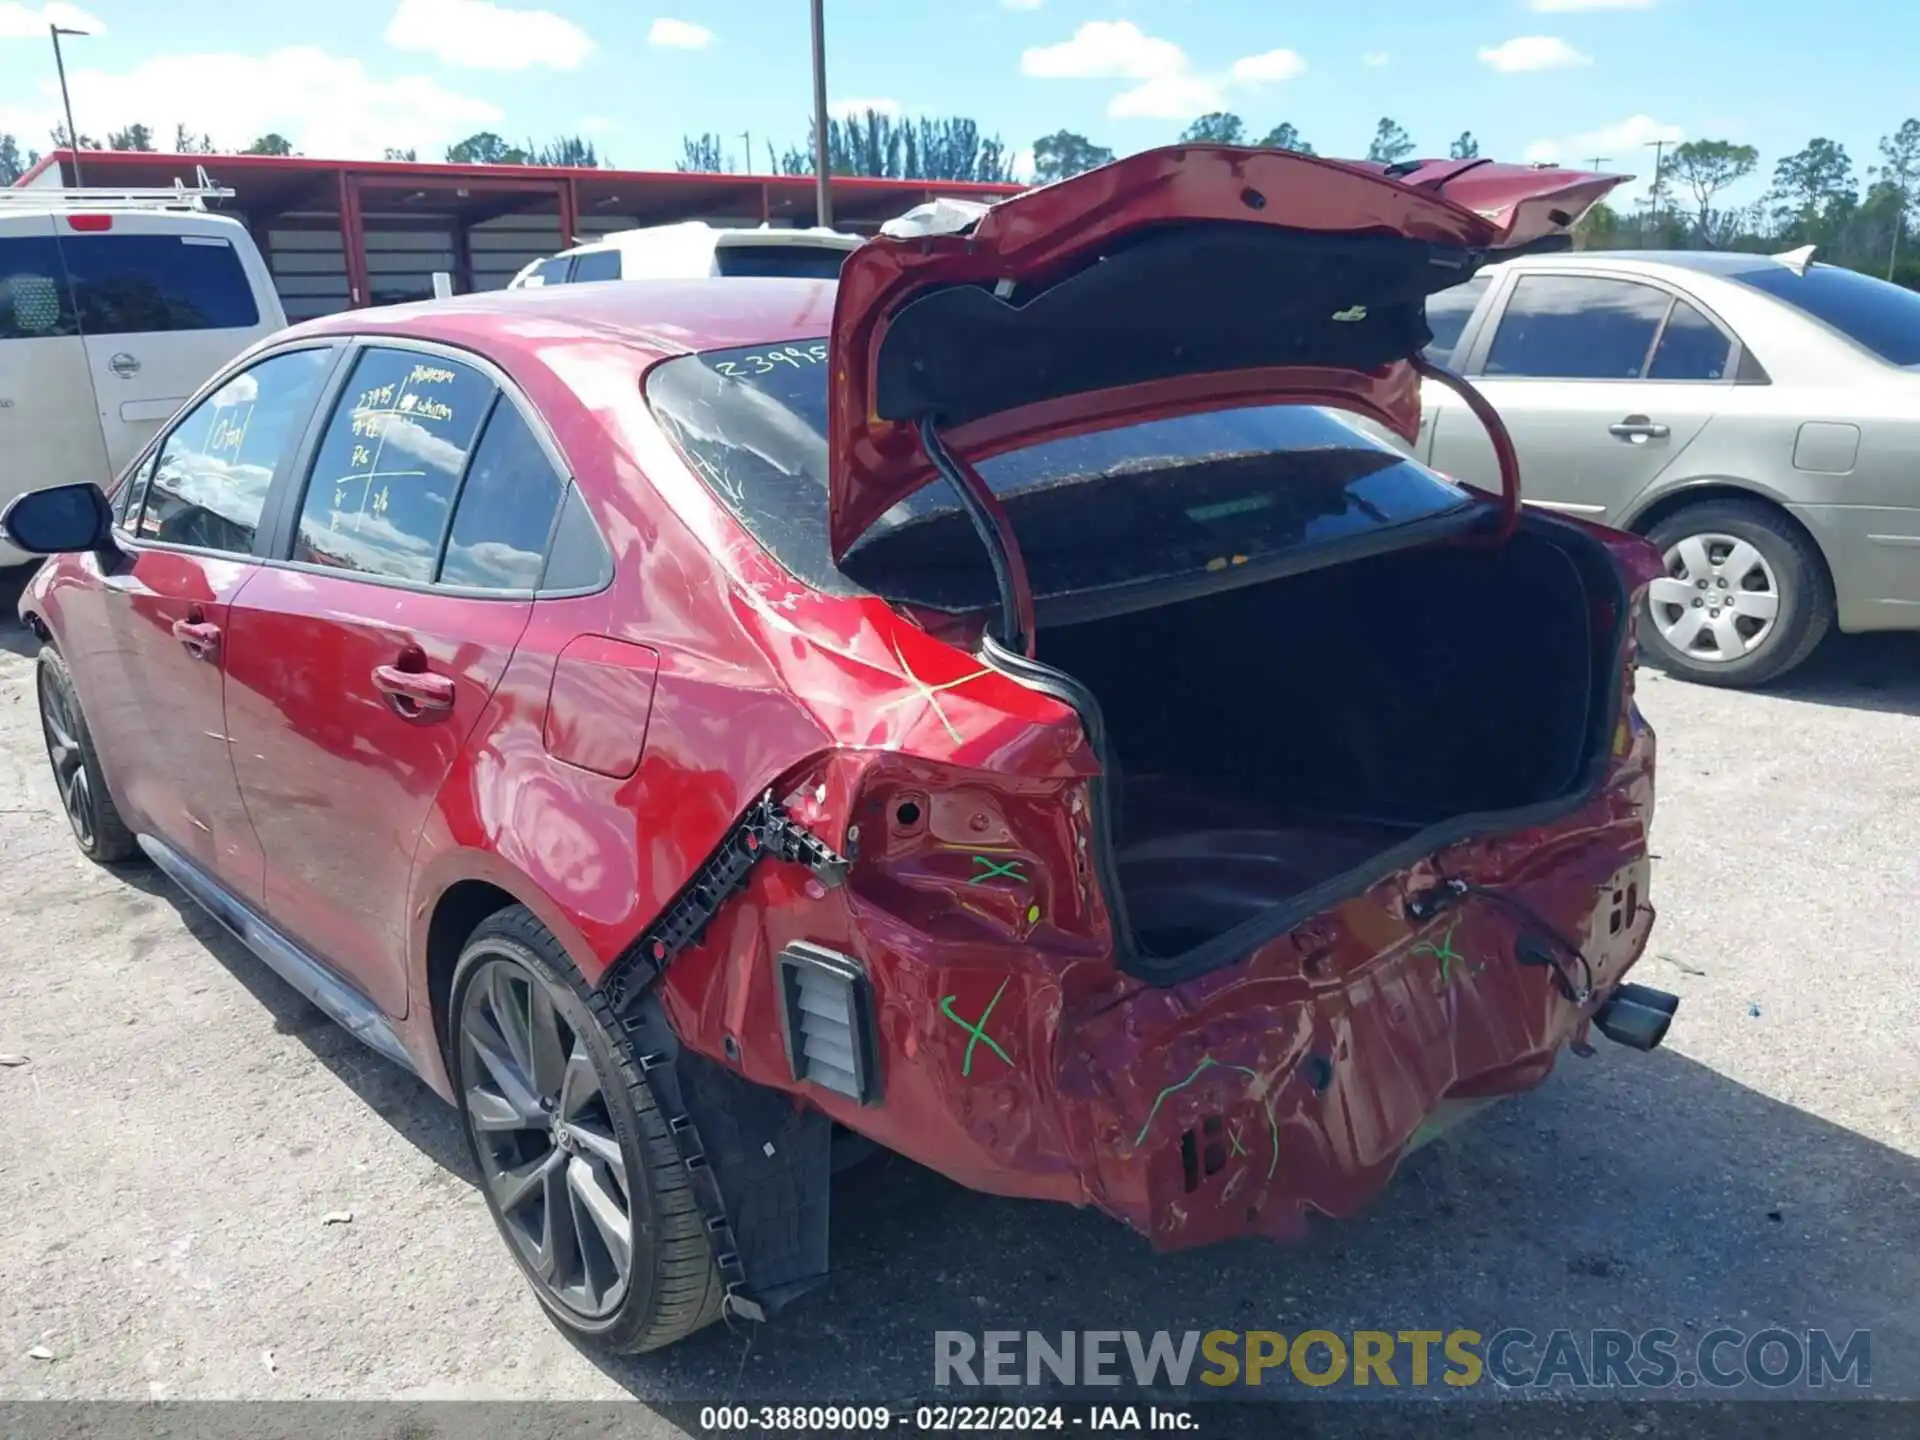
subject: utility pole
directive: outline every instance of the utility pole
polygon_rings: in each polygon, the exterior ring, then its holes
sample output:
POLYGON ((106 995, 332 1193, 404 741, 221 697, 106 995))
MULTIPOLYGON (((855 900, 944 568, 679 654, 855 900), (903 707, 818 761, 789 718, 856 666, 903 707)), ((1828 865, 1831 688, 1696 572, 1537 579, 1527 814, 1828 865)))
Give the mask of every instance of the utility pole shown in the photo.
POLYGON ((1655 175, 1650 189, 1651 209, 1652 216, 1657 220, 1659 213, 1659 201, 1663 193, 1664 174, 1663 165, 1664 148, 1671 143, 1662 139, 1646 142, 1647 147, 1656 149, 1655 175))
POLYGON ((60 41, 62 36, 84 36, 91 33, 83 30, 63 27, 50 23, 48 27, 54 50, 66 121, 68 141, 73 154, 73 182, 76 187, 82 185, 79 136, 74 121, 60 41))
POLYGON ((1591 163, 1592 167, 1595 171, 1599 171, 1603 166, 1611 161, 1613 157, 1603 156, 1591 157, 1591 163))
POLYGON ((824 0, 812 0, 811 6, 814 107, 816 198, 816 223, 824 228, 832 225, 832 206, 830 190, 827 94, 824 29, 824 0))
POLYGON ((750 132, 742 132, 743 144, 743 173, 751 174, 753 163, 750 132))

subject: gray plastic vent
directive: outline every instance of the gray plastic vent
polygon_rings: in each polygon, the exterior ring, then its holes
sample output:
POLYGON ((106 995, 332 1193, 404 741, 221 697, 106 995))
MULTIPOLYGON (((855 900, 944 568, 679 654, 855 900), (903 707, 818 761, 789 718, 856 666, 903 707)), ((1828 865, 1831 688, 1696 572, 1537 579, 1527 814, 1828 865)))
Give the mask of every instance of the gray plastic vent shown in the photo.
POLYGON ((781 953, 777 965, 782 994, 782 1019, 792 1076, 868 1105, 879 1097, 870 986, 858 961, 808 942, 796 942, 781 953))

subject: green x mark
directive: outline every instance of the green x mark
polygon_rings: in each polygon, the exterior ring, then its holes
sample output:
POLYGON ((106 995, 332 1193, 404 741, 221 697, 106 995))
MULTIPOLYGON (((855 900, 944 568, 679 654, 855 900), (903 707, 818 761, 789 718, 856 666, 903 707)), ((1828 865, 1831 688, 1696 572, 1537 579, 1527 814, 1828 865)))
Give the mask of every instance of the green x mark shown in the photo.
POLYGON ((971 1037, 964 1051, 962 1073, 963 1077, 970 1077, 972 1059, 976 1046, 983 1042, 1011 1069, 1014 1064, 1005 1051, 985 1032, 985 1028, 996 1005, 1010 982, 1010 977, 1003 980, 977 1022, 970 1022, 955 1013, 952 1006, 956 996, 950 995, 943 997, 939 1008, 944 1015, 969 1032, 971 1037))
POLYGON ((983 855, 973 855, 972 860, 975 865, 985 867, 984 871, 969 879, 968 885, 977 885, 989 879, 1001 877, 1024 883, 1029 879, 1018 869, 1022 862, 1018 859, 1001 864, 983 855))
POLYGON ((1412 956, 1427 953, 1433 954, 1439 964, 1439 984, 1444 989, 1449 982, 1453 962, 1458 961, 1465 967, 1468 962, 1466 957, 1453 949, 1452 942, 1455 926, 1450 926, 1443 936, 1439 946, 1435 946, 1432 942, 1424 941, 1412 947, 1408 953, 1412 956))

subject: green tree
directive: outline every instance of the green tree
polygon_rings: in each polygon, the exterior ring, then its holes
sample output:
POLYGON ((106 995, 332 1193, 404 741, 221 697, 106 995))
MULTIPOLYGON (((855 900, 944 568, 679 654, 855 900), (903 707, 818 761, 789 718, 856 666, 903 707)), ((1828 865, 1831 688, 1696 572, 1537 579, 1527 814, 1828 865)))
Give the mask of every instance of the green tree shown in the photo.
POLYGON ((1115 154, 1110 148, 1093 144, 1084 135, 1062 130, 1035 140, 1033 148, 1036 183, 1052 183, 1111 162, 1115 154))
POLYGON ((769 160, 769 173, 788 176, 812 175, 813 171, 813 128, 810 124, 806 150, 791 146, 778 156, 771 141, 766 141, 769 160))
POLYGON ((729 169, 721 138, 718 134, 709 132, 696 137, 684 136, 682 141, 683 153, 675 168, 682 172, 705 173, 724 173, 729 169))
POLYGON ((1775 217, 1784 238, 1817 243, 1825 241, 1856 202, 1853 164, 1844 147, 1828 138, 1816 137, 1803 149, 1776 162, 1772 189, 1775 217))
POLYGON ((39 161, 39 153, 29 150, 23 154, 15 136, 9 133, 0 133, 0 186, 10 185, 19 179, 39 161))
POLYGON ((143 124, 135 123, 123 129, 109 133, 108 148, 116 151, 151 152, 155 150, 151 129, 143 124))
POLYGON ((1415 145, 1407 131, 1391 118, 1384 117, 1378 121, 1375 133, 1366 153, 1367 160, 1392 165, 1413 154, 1415 145))
POLYGON ((1882 137, 1878 145, 1883 162, 1870 172, 1892 188, 1897 198, 1886 277, 1891 280, 1896 272, 1899 246, 1903 229, 1916 201, 1916 182, 1920 182, 1920 119, 1907 118, 1893 135, 1882 137))
POLYGON ((1464 131, 1449 145, 1449 158, 1456 160, 1477 159, 1480 155, 1480 144, 1470 131, 1464 131))
POLYGON ((271 132, 256 139, 241 153, 245 154, 275 156, 291 156, 295 153, 292 144, 285 136, 271 132))
POLYGON ((1681 144, 1674 150, 1667 172, 1692 194, 1695 206, 1697 231, 1703 242, 1709 242, 1714 197, 1721 191, 1752 173, 1758 164, 1758 152, 1754 147, 1720 140, 1700 139, 1681 144))
POLYGON ((98 150, 102 148, 98 140, 83 133, 79 136, 77 148, 69 137, 68 132, 64 126, 56 126, 51 133, 54 149, 87 149, 98 150))
POLYGON ((593 143, 577 135, 557 137, 553 140, 537 146, 530 140, 522 153, 522 162, 509 161, 504 163, 524 163, 547 166, 581 168, 600 168, 600 159, 593 143))
POLYGON ((526 151, 511 146, 500 136, 491 132, 478 132, 448 147, 444 156, 450 164, 527 164, 526 151))
POLYGON ((1575 249, 1601 249, 1616 248, 1620 242, 1621 222, 1618 212, 1604 202, 1597 202, 1574 225, 1572 235, 1575 249))
POLYGON ((1302 139, 1297 128, 1289 122, 1279 122, 1258 142, 1261 148, 1279 149, 1306 155, 1316 154, 1313 147, 1302 139))
POLYGON ((1184 129, 1179 138, 1182 143, 1209 143, 1231 145, 1245 144, 1243 122, 1239 116, 1230 112, 1210 112, 1197 118, 1184 129))
POLYGON ((193 135, 184 124, 177 122, 173 152, 179 154, 214 154, 214 148, 210 136, 203 133, 197 136, 193 135))

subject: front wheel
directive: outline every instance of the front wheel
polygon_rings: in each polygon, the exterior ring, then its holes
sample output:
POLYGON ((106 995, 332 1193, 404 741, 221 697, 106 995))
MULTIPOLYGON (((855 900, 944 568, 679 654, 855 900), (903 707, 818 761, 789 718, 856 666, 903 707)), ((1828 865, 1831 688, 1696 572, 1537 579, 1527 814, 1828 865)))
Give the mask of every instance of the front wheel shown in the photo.
POLYGON ((1722 687, 1750 687, 1786 674, 1809 656, 1833 623, 1835 602, 1823 560, 1809 538, 1781 514, 1755 501, 1708 501, 1675 512, 1648 529, 1647 538, 1664 553, 1668 574, 1652 583, 1639 627, 1642 649, 1649 660, 1681 678, 1722 687))
POLYGON ((482 922, 460 956, 452 988, 449 1060, 470 1149, 489 1211, 541 1302, 564 1328, 607 1349, 633 1354, 671 1344, 719 1317, 725 1290, 673 1137, 623 1033, 606 1022, 557 941, 528 911, 517 906, 482 922))
POLYGON ((137 853, 137 841, 118 811, 107 788, 98 757, 66 663, 58 650, 49 644, 40 651, 37 667, 37 696, 45 747, 62 807, 81 851, 97 863, 110 866, 130 859, 137 853))

